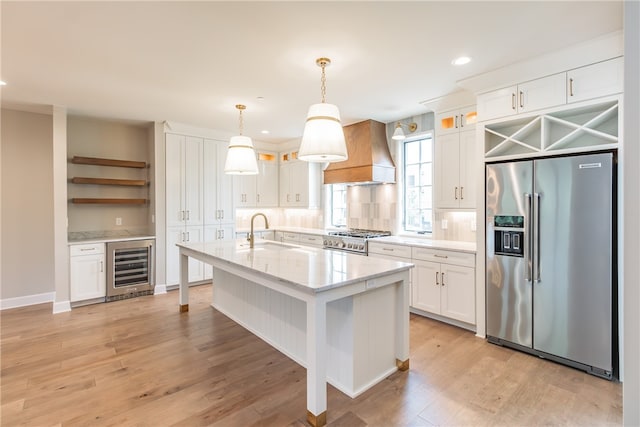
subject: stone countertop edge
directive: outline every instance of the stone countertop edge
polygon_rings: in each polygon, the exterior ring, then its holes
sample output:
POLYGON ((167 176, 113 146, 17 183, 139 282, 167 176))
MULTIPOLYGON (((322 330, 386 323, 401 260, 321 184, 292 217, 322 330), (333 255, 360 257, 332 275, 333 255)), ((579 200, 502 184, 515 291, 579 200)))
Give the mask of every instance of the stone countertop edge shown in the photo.
POLYGON ((80 238, 72 240, 68 240, 68 246, 75 245, 83 244, 100 243, 104 243, 125 241, 138 240, 144 240, 155 239, 155 236, 151 235, 130 235, 126 236, 121 236, 99 237, 94 237, 80 238))
POLYGON ((405 246, 410 246, 446 250, 451 250, 461 252, 477 254, 477 247, 475 242, 456 241, 448 240, 439 240, 416 238, 405 236, 386 236, 384 237, 380 237, 370 240, 369 243, 378 243, 393 244, 405 246))

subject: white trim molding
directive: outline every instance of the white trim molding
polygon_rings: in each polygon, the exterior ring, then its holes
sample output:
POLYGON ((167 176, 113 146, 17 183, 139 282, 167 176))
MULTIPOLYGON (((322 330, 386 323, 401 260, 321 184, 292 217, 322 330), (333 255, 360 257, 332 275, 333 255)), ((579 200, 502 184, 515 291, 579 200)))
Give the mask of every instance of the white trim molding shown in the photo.
POLYGON ((4 299, 0 300, 0 310, 15 308, 33 305, 37 304, 48 303, 53 302, 55 297, 55 292, 49 292, 45 293, 24 296, 4 299))

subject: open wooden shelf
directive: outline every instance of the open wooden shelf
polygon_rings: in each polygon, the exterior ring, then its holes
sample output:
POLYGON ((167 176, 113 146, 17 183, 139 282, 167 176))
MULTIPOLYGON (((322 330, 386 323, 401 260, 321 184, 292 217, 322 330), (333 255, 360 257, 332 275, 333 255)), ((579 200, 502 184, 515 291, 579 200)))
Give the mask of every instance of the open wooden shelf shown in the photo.
POLYGON ((118 179, 97 178, 82 177, 73 177, 71 180, 72 183, 77 184, 84 184, 105 185, 128 186, 144 186, 147 184, 145 180, 118 179))
POLYGON ((122 160, 110 159, 98 158, 86 157, 74 156, 71 161, 72 163, 77 164, 93 165, 106 166, 118 167, 137 168, 147 168, 147 162, 134 161, 122 160))
POLYGON ((71 202, 75 204, 146 204, 148 199, 120 198, 72 198, 71 202))

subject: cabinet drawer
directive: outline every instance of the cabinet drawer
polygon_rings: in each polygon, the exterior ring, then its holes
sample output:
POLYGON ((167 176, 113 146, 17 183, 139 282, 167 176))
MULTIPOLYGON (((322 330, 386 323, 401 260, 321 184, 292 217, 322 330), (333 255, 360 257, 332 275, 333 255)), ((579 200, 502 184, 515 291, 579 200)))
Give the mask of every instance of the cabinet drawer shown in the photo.
POLYGON ((323 246, 323 236, 317 235, 312 235, 300 234, 299 237, 299 243, 303 245, 314 246, 320 247, 323 246))
POLYGON ((381 243, 368 242, 368 252, 372 254, 380 254, 389 256, 400 257, 410 259, 412 254, 411 251, 411 247, 407 246, 387 244, 381 243))
POLYGON ((104 243, 95 243, 91 244, 70 245, 70 256, 77 256, 99 254, 103 254, 105 251, 105 247, 104 243))
POLYGON ((475 254, 469 253, 427 248, 413 247, 412 250, 412 258, 422 260, 443 263, 464 266, 471 267, 475 267, 475 254))
POLYGON ((298 242, 300 241, 300 237, 298 233, 283 232, 282 235, 282 240, 285 241, 294 242, 298 242))

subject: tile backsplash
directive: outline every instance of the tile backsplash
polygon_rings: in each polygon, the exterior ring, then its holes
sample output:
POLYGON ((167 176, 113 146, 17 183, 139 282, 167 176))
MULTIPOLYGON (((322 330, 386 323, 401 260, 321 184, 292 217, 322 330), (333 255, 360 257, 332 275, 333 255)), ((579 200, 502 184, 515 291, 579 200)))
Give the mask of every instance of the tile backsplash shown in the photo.
MULTIPOLYGON (((258 212, 264 213, 267 217, 271 227, 279 226, 294 227, 324 229, 324 213, 322 209, 291 209, 273 208, 271 209, 258 208, 254 209, 236 209, 236 227, 239 229, 249 229, 252 215, 258 212)), ((255 228, 264 228, 263 218, 257 218, 255 224, 255 228)))
POLYGON ((397 220, 397 192, 395 184, 385 184, 383 185, 365 185, 351 186, 347 187, 347 227, 354 228, 373 230, 379 230, 395 232, 397 220))

